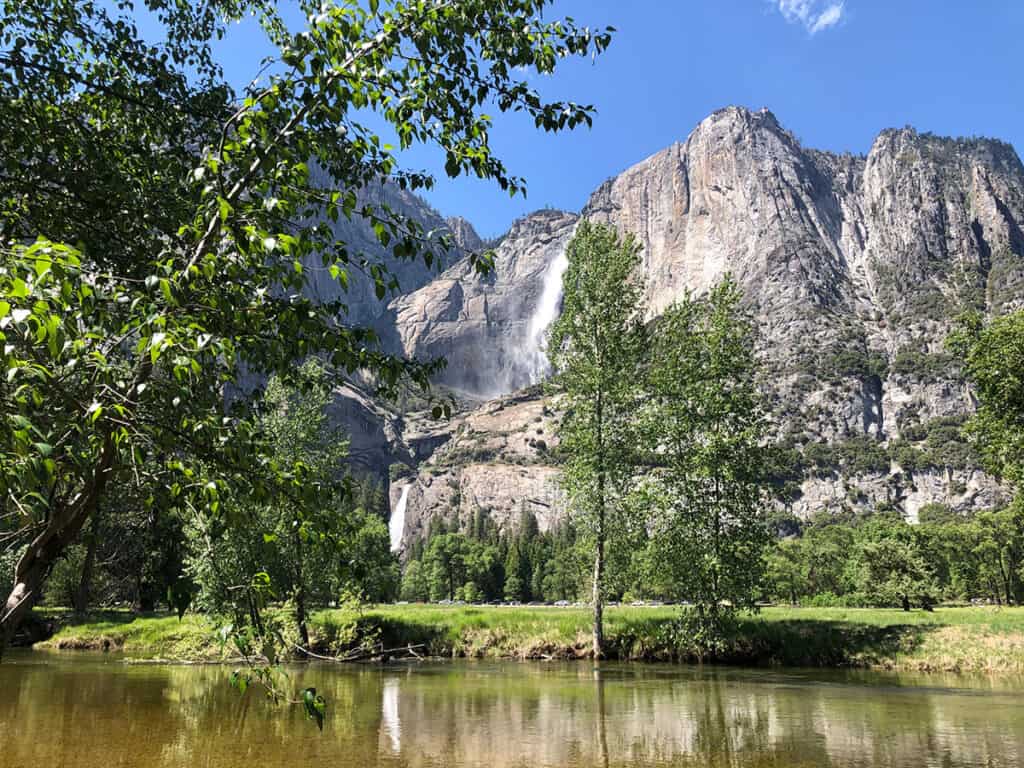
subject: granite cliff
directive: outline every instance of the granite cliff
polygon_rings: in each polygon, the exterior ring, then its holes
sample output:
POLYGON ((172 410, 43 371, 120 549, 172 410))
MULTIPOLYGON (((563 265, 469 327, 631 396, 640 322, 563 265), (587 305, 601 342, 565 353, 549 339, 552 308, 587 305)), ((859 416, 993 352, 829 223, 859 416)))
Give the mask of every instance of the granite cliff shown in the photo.
MULTIPOLYGON (((652 319, 687 291, 701 293, 729 271, 738 279, 757 323, 775 423, 793 469, 778 485, 779 502, 803 518, 821 511, 866 510, 889 504, 913 519, 925 503, 940 503, 962 511, 999 503, 1001 487, 981 471, 956 428, 973 406, 970 392, 943 343, 957 315, 968 307, 996 314, 1024 304, 1024 168, 1011 146, 991 139, 943 139, 908 128, 882 131, 866 156, 840 155, 804 148, 769 112, 730 107, 707 117, 687 138, 628 169, 596 189, 581 214, 634 234, 642 246, 645 311, 652 319)), ((565 247, 579 217, 571 212, 540 211, 517 222, 497 244, 495 274, 480 280, 459 257, 441 275, 415 278, 376 321, 394 351, 421 358, 444 356, 450 361, 439 381, 465 394, 495 399, 441 427, 414 459, 407 445, 390 454, 411 467, 391 492, 407 484, 406 532, 414 536, 431 514, 461 515, 476 506, 509 521, 519 509, 536 507, 542 525, 549 523, 561 503, 552 480, 558 469, 536 445, 551 446, 552 405, 537 394, 506 397, 544 377, 543 326, 555 316, 565 247)), ((449 225, 459 243, 480 243, 462 221, 449 225)))

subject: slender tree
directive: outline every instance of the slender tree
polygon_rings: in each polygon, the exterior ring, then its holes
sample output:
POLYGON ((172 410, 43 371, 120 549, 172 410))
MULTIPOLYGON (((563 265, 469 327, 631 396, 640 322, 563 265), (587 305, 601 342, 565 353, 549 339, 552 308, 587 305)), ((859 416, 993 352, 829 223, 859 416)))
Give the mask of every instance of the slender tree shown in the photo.
POLYGON ((573 514, 593 545, 592 595, 593 611, 593 654, 600 658, 604 649, 603 614, 605 595, 606 550, 616 531, 628 523, 625 500, 635 479, 635 418, 641 393, 637 378, 647 342, 640 310, 641 287, 636 282, 639 265, 639 248, 631 237, 622 238, 608 226, 582 221, 568 247, 568 268, 563 279, 564 292, 562 313, 550 332, 549 354, 555 374, 553 383, 562 396, 564 414, 559 425, 560 444, 566 458, 562 476, 573 514))
POLYGON ((949 340, 949 346, 962 361, 968 379, 972 385, 978 400, 978 409, 966 425, 966 432, 978 449, 986 468, 991 472, 1020 488, 1024 482, 1024 310, 992 319, 988 324, 977 312, 965 315, 949 340))

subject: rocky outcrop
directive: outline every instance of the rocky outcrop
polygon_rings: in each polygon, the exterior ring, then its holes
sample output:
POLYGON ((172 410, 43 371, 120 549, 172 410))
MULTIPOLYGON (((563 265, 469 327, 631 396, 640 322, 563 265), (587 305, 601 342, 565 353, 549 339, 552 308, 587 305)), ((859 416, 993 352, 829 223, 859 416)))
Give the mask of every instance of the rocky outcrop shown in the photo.
POLYGON ((442 517, 452 525, 468 528, 479 513, 486 513, 502 530, 516 526, 524 512, 535 515, 541 530, 548 530, 564 517, 565 503, 552 453, 557 447, 556 423, 557 415, 548 399, 535 389, 516 396, 496 399, 455 417, 448 425, 449 440, 413 472, 392 482, 390 495, 393 509, 404 491, 406 495, 403 540, 408 541, 423 535, 434 517, 442 517))
MULTIPOLYGON (((307 291, 311 297, 324 302, 341 301, 344 305, 343 320, 349 325, 374 326, 387 311, 387 303, 377 298, 375 283, 369 273, 368 264, 380 264, 397 283, 397 289, 389 288, 389 294, 404 294, 416 290, 437 277, 446 267, 463 260, 468 251, 479 250, 481 242, 471 225, 463 219, 445 220, 420 197, 393 184, 372 184, 356 194, 356 205, 350 219, 340 212, 334 221, 327 219, 322 225, 329 226, 336 241, 344 244, 344 253, 329 254, 330 259, 343 256, 348 259, 347 286, 333 278, 321 255, 309 256, 302 265, 308 277, 307 291), (374 230, 374 221, 362 215, 364 209, 384 220, 399 216, 419 224, 434 259, 429 267, 423 258, 400 258, 395 256, 392 248, 383 246, 374 230), (443 239, 446 235, 451 242, 447 248, 443 239)), ((333 186, 323 172, 313 166, 314 182, 326 188, 333 186)))
POLYGON ((862 512, 884 508, 900 510, 906 519, 917 523, 920 510, 927 505, 940 505, 955 513, 965 514, 976 510, 993 508, 1008 501, 1007 490, 992 478, 979 470, 942 469, 932 468, 912 473, 904 473, 899 466, 894 464, 890 472, 848 475, 837 474, 824 477, 809 477, 802 481, 798 498, 789 505, 789 510, 798 518, 807 520, 818 515, 838 515, 856 511, 862 512))
POLYGON ((540 307, 549 268, 564 252, 578 218, 573 214, 544 209, 516 222, 495 248, 493 272, 480 278, 467 259, 459 262, 425 286, 390 302, 388 322, 392 328, 391 347, 411 358, 425 359, 446 358, 448 367, 436 378, 440 383, 487 397, 502 395, 536 382, 543 375, 547 361, 539 345, 540 337, 531 321, 540 307))
POLYGON ((450 217, 446 220, 446 224, 456 245, 465 252, 481 252, 485 247, 485 243, 479 236, 470 222, 464 218, 456 216, 457 217, 450 217))

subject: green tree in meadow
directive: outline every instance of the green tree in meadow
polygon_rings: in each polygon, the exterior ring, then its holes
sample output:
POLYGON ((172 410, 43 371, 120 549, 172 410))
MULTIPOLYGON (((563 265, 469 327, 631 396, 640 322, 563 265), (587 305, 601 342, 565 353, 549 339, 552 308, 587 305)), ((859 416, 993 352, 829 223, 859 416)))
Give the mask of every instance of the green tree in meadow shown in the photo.
POLYGON ((898 606, 908 612, 914 603, 930 611, 937 601, 937 588, 932 564, 925 558, 920 545, 918 532, 905 521, 879 517, 866 523, 859 529, 857 545, 853 554, 852 562, 857 578, 857 588, 870 604, 881 606, 898 606))
POLYGON ((339 428, 330 426, 326 410, 332 394, 322 364, 313 358, 298 368, 297 384, 291 388, 275 377, 268 382, 262 399, 259 421, 273 447, 272 461, 301 468, 305 488, 316 492, 317 506, 305 509, 286 497, 275 497, 261 503, 244 496, 224 499, 225 516, 211 521, 198 515, 189 529, 191 548, 189 571, 199 587, 199 603, 213 611, 234 613, 235 622, 258 613, 267 599, 287 600, 294 606, 296 631, 301 648, 309 649, 308 614, 311 605, 352 597, 379 599, 392 595, 397 587, 397 562, 389 550, 388 531, 383 519, 356 506, 360 496, 340 482, 349 441, 339 428), (255 582, 253 574, 266 574, 255 582))
POLYGON ((1024 524, 1024 500, 1019 495, 1006 509, 988 511, 978 514, 974 520, 978 537, 975 552, 980 560, 980 572, 983 579, 992 584, 998 584, 999 592, 996 601, 1007 605, 1020 604, 1024 598, 1024 524))
POLYGON ((688 297, 668 308, 658 321, 653 340, 649 371, 650 399, 643 416, 653 470, 644 490, 653 510, 650 565, 676 598, 692 601, 699 620, 714 628, 724 607, 753 607, 762 573, 762 553, 769 540, 764 470, 767 464, 766 425, 756 378, 758 367, 754 349, 754 329, 740 306, 741 292, 730 278, 724 279, 703 299, 688 297))
POLYGON ((775 546, 769 549, 765 557, 765 579, 773 596, 784 598, 792 605, 797 605, 808 588, 806 546, 804 541, 798 538, 790 538, 777 541, 775 546))
POLYGON ((963 362, 965 374, 973 387, 978 401, 977 411, 968 422, 966 430, 989 471, 1017 486, 1024 480, 1024 310, 995 318, 986 325, 980 315, 971 314, 964 317, 959 328, 950 336, 949 345, 963 362))
POLYGON ((643 395, 637 379, 647 343, 640 307, 641 290, 637 282, 639 248, 631 237, 622 238, 609 226, 582 221, 567 248, 568 267, 563 279, 563 309, 552 329, 548 349, 554 373, 553 384, 561 394, 564 414, 559 425, 560 447, 565 458, 562 477, 574 523, 592 545, 593 654, 600 658, 604 649, 603 617, 608 547, 619 530, 630 525, 625 502, 634 484, 636 473, 636 412, 643 395))
POLYGON ((402 576, 400 596, 402 600, 410 602, 427 602, 430 598, 430 583, 426 567, 420 560, 413 560, 408 563, 402 576))
POLYGON ((427 569, 431 598, 435 600, 455 600, 457 591, 468 581, 468 562, 472 555, 472 544, 465 534, 454 532, 437 535, 430 539, 423 560, 424 565, 427 569))

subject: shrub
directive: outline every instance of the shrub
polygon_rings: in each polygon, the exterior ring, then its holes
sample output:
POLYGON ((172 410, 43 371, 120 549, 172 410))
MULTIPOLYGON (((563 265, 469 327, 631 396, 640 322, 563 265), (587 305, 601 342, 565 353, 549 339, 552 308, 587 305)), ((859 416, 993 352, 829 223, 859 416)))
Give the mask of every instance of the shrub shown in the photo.
POLYGON ((411 476, 415 473, 411 467, 404 463, 396 462, 389 465, 389 479, 392 483, 411 476))

